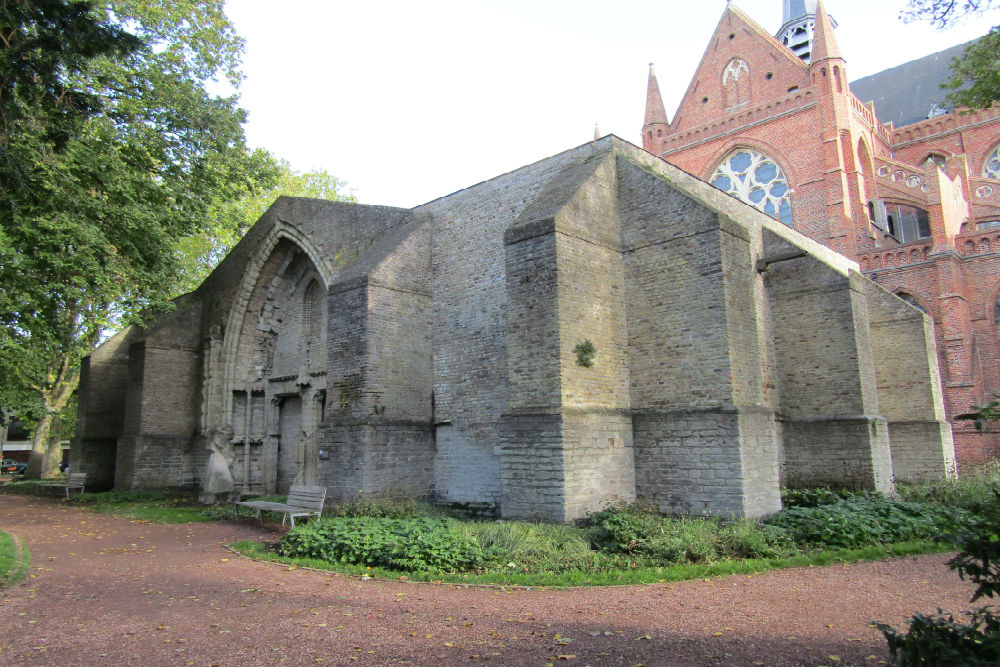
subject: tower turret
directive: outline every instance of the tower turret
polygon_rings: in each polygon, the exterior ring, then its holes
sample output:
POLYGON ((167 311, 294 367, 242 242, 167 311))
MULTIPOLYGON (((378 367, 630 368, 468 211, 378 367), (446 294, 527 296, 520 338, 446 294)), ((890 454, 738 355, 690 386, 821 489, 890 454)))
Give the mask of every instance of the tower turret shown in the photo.
POLYGON ((658 139, 666 134, 669 130, 669 123, 658 85, 654 70, 653 63, 650 63, 647 87, 647 94, 644 123, 642 130, 643 149, 656 154, 660 152, 658 139))
POLYGON ((841 252, 855 257, 858 231, 854 229, 853 206, 861 204, 851 200, 851 191, 857 192, 858 171, 854 161, 854 139, 852 134, 850 92, 846 81, 845 62, 834 35, 832 21, 826 12, 822 0, 817 0, 809 70, 818 105, 825 176, 827 219, 830 226, 828 245, 841 252), (855 183, 852 189, 851 178, 855 183))

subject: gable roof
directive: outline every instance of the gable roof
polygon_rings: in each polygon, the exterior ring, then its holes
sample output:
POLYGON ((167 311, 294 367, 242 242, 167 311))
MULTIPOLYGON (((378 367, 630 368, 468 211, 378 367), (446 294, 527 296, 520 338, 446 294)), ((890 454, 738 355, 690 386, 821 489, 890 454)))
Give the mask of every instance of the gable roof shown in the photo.
MULTIPOLYGON (((721 78, 725 63, 736 55, 753 61, 752 55, 757 54, 758 63, 749 62, 751 70, 765 58, 773 56, 774 60, 768 61, 768 69, 774 70, 775 80, 769 83, 773 87, 795 83, 795 77, 801 77, 801 85, 808 85, 808 65, 801 60, 784 45, 733 4, 727 4, 696 68, 687 89, 676 110, 671 125, 672 132, 687 128, 688 116, 700 119, 720 117, 726 114, 718 89, 713 87, 713 92, 706 96, 705 91, 697 92, 700 81, 704 80, 707 84, 721 78), (733 49, 731 40, 739 35, 741 41, 744 35, 762 47, 738 52, 733 49), (704 97, 706 104, 699 102, 704 97)), ((754 96, 761 97, 758 91, 754 96)))
POLYGON ((851 92, 863 103, 874 101, 877 118, 883 123, 892 122, 896 128, 924 120, 935 105, 945 106, 944 101, 947 93, 940 88, 941 84, 950 78, 950 65, 953 58, 961 56, 966 48, 973 40, 877 73, 850 83, 851 92))

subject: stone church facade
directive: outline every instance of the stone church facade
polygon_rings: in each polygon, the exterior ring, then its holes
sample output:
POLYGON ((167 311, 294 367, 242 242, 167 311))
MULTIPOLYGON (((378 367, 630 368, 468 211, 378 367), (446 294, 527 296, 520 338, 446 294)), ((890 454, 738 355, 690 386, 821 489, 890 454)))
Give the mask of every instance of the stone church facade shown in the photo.
MULTIPOLYGON (((861 273, 928 314, 933 319, 947 414, 952 417, 989 400, 1000 384, 1000 107, 966 114, 945 110, 939 83, 949 77, 948 64, 965 49, 962 45, 848 84, 847 59, 840 53, 830 16, 816 0, 784 0, 784 23, 774 37, 731 3, 726 7, 687 90, 669 121, 651 67, 641 141, 645 149, 751 204, 807 236, 859 263, 861 273)), ((973 465, 1000 455, 1000 433, 978 434, 969 422, 954 421, 955 444, 959 463, 973 465)), ((842 26, 854 31, 871 26, 842 26)))
POLYGON ((276 202, 197 290, 176 300, 176 308, 143 329, 126 328, 84 360, 72 466, 95 484, 126 489, 201 485, 212 434, 227 433, 231 475, 240 493, 281 492, 296 483, 325 485, 332 499, 404 495, 498 507, 501 516, 572 520, 612 502, 643 498, 675 513, 762 516, 780 509, 779 487, 830 484, 891 491, 895 480, 914 481, 954 475, 954 447, 943 404, 932 322, 926 314, 861 275, 858 263, 636 146, 611 135, 409 210, 284 197, 276 202), (579 352, 588 340, 595 352, 591 360, 579 352))

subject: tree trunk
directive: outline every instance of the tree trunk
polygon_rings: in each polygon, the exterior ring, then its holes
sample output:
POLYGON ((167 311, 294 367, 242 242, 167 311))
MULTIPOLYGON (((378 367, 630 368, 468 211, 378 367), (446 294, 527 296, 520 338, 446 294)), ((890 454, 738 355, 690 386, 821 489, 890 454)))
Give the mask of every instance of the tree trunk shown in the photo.
POLYGON ((61 461, 61 451, 58 444, 58 429, 53 434, 53 427, 58 425, 58 420, 76 388, 79 378, 78 367, 66 372, 62 372, 52 388, 39 392, 47 411, 38 421, 33 435, 31 452, 25 477, 31 479, 58 475, 61 461), (57 439, 55 444, 50 442, 53 436, 57 439))
POLYGON ((44 476, 49 476, 49 458, 49 435, 56 416, 48 412, 39 419, 33 433, 32 448, 25 477, 29 479, 38 479, 44 476))

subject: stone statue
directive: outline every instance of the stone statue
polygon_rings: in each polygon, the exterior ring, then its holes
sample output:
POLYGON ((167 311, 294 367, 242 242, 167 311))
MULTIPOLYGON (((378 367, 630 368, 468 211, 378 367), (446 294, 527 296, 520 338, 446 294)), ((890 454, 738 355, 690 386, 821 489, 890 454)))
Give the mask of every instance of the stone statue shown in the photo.
POLYGON ((234 432, 231 426, 226 423, 213 429, 212 434, 207 446, 209 453, 206 470, 202 485, 200 500, 205 503, 214 503, 218 493, 232 493, 234 489, 234 484, 230 468, 231 458, 229 453, 234 432))

